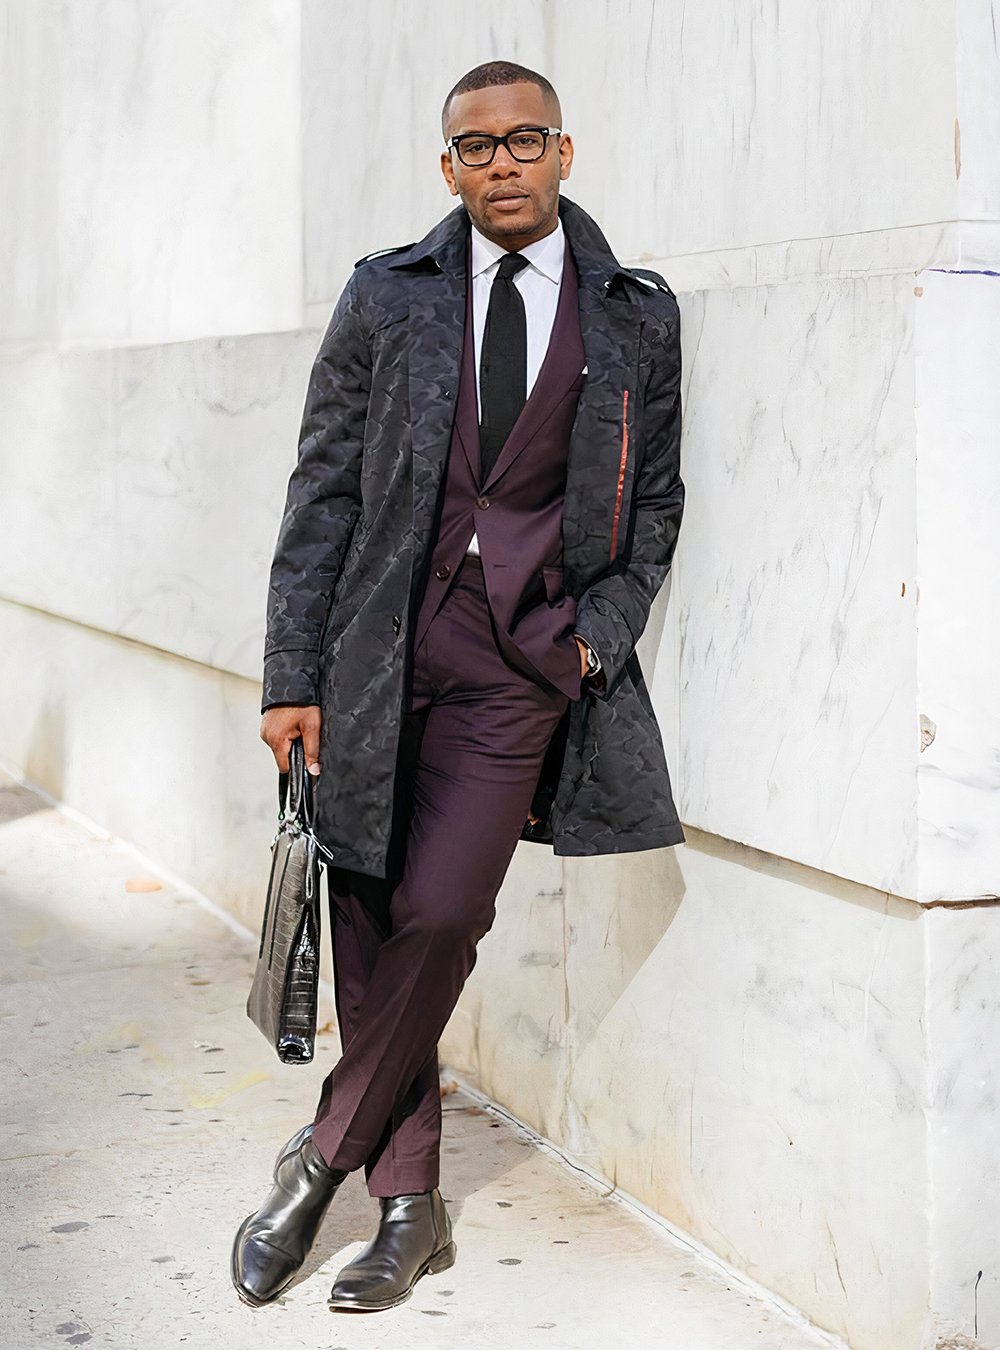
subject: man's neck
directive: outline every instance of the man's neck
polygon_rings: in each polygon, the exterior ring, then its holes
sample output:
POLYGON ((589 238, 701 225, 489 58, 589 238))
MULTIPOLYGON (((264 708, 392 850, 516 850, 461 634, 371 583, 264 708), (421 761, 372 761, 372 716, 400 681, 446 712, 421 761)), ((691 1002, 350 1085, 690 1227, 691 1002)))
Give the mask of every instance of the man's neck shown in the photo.
POLYGON ((557 229, 559 222, 558 210, 556 211, 544 227, 522 236, 496 236, 478 224, 475 227, 482 237, 496 246, 508 252, 518 252, 547 237, 557 229))

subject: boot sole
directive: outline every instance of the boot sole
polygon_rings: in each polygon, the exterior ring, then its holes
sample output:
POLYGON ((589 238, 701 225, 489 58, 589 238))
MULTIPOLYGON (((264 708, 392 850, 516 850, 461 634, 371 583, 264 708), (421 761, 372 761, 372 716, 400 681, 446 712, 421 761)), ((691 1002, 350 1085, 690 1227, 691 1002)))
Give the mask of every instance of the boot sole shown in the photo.
POLYGON ((395 1298, 378 1302, 364 1302, 352 1299, 329 1300, 328 1305, 331 1311, 347 1311, 370 1312, 389 1310, 409 1300, 416 1284, 424 1275, 440 1273, 450 1268, 455 1264, 457 1249, 455 1242, 451 1241, 428 1261, 417 1273, 408 1288, 395 1298))

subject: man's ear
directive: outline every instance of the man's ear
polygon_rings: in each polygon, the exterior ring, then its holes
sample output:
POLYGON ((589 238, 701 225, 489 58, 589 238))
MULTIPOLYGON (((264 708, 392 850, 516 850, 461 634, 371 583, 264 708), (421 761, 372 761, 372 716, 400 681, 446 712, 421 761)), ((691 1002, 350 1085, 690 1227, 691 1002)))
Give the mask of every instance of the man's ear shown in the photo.
POLYGON ((446 151, 441 153, 441 168, 442 172, 450 191, 451 195, 460 195, 455 177, 450 151, 446 151))
POLYGON ((560 180, 564 181, 568 179, 570 175, 574 152, 572 141, 570 135, 561 135, 559 145, 560 167, 560 180))

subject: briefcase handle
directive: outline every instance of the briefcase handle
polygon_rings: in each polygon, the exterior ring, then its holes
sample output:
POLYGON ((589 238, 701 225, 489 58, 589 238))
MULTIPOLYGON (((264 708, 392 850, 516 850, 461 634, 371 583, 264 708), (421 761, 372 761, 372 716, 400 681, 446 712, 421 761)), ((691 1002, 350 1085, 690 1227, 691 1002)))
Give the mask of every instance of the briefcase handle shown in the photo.
POLYGON ((313 787, 310 775, 306 772, 303 741, 299 736, 291 744, 289 754, 289 772, 279 774, 278 798, 279 802, 279 823, 287 819, 296 822, 307 832, 311 832, 313 817, 313 787))

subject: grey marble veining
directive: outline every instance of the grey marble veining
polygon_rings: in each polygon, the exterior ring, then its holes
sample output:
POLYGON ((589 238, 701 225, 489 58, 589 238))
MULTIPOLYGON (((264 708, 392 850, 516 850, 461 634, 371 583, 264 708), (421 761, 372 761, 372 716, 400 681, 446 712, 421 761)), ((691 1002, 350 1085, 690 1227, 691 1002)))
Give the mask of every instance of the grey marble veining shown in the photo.
POLYGON ((676 724, 676 772, 682 818, 693 825, 870 885, 908 895, 915 894, 916 713, 915 662, 916 543, 911 284, 902 277, 818 282, 689 297, 684 307, 688 377, 683 468, 689 503, 675 566, 668 627, 654 682, 654 700, 664 725, 676 724))
POLYGON ((0 430, 0 468, 7 488, 0 501, 0 595, 230 671, 259 679, 267 576, 295 446, 304 388, 316 345, 316 334, 304 333, 198 341, 146 348, 37 351, 0 364, 0 394, 6 411, 0 430))
POLYGON ((298 0, 214 0, 208 5, 142 3, 138 0, 9 0, 0 57, 0 123, 4 157, 0 198, 0 338, 167 341, 218 333, 246 333, 295 328, 301 324, 303 267, 300 159, 300 20, 298 0))
POLYGON ((1000 505, 1000 383, 997 378, 997 353, 1000 349, 1000 276, 971 272, 923 273, 914 303, 917 317, 918 528, 920 555, 920 602, 918 610, 919 711, 935 723, 935 737, 919 757, 920 899, 931 900, 1000 894, 1000 546, 997 534, 1000 505))

